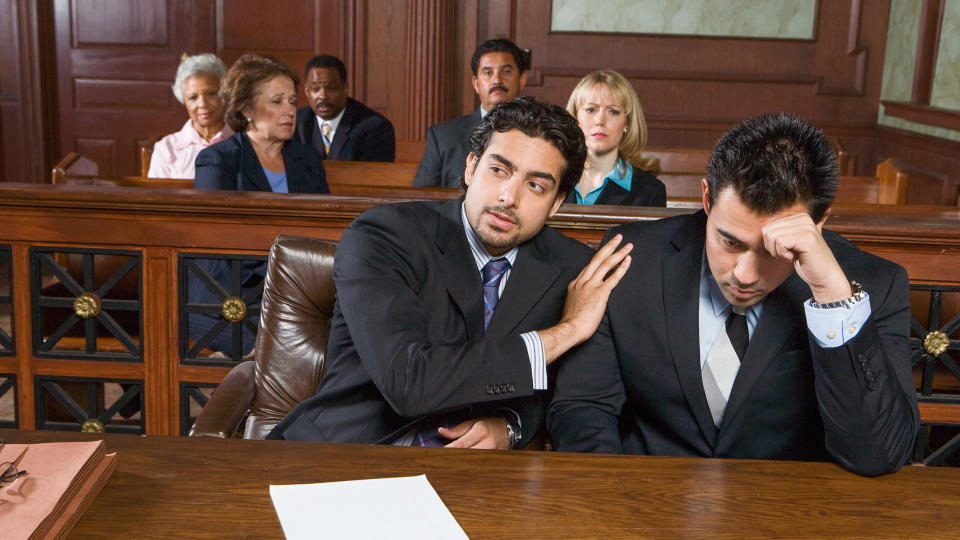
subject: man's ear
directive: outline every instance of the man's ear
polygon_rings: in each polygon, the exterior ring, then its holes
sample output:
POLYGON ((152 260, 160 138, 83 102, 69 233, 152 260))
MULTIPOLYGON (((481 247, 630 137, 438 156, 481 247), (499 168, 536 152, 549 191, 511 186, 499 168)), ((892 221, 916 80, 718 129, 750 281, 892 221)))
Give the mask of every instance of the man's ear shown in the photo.
POLYGON ((701 179, 702 195, 702 199, 704 210, 708 215, 710 211, 710 203, 709 186, 706 178, 705 177, 701 179))
POLYGON ((521 73, 520 78, 520 82, 519 91, 522 92, 526 85, 527 81, 527 77, 528 71, 525 71, 521 73))
POLYGON ((548 215, 548 218, 554 216, 558 210, 561 204, 565 201, 566 197, 566 193, 559 193, 558 193, 551 209, 548 215))
POLYGON ((826 210, 822 219, 816 224, 819 231, 822 233, 823 225, 830 215, 832 210, 832 207, 826 210))
POLYGON ((472 78, 472 85, 475 92, 479 97, 478 77, 475 74, 472 78))
POLYGON ((478 163, 478 158, 474 153, 470 152, 466 158, 464 176, 464 182, 468 187, 472 179, 472 177, 478 163))

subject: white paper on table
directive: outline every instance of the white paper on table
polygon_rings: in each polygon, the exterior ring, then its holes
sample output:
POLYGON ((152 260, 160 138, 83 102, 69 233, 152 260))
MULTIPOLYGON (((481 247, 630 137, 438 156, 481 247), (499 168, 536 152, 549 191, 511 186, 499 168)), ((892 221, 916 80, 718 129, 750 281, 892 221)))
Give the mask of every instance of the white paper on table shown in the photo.
POLYGON ((461 539, 468 538, 424 475, 420 476, 290 485, 270 485, 269 492, 287 540, 329 538, 422 539, 426 538, 461 539))

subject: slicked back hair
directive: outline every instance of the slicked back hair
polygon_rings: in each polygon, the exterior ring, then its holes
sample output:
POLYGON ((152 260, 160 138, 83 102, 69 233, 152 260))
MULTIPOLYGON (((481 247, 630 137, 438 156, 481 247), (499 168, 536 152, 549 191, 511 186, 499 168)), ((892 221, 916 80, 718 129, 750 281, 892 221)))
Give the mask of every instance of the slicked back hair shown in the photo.
MULTIPOLYGON (((567 194, 580 179, 583 169, 586 156, 586 148, 583 134, 576 120, 563 108, 549 103, 539 98, 523 96, 498 104, 487 114, 471 135, 469 141, 469 149, 478 159, 482 157, 490 141, 493 132, 505 133, 516 129, 528 136, 545 140, 559 150, 566 162, 563 175, 559 181, 558 196, 567 194)), ((466 187, 461 176, 461 189, 466 187)))
POLYGON ((341 80, 341 83, 346 84, 347 71, 343 62, 337 57, 330 55, 319 55, 310 59, 305 66, 304 79, 306 80, 309 76, 311 70, 315 68, 335 68, 339 75, 341 80))
POLYGON ((838 184, 838 169, 835 153, 821 131, 797 116, 779 113, 759 115, 743 121, 722 136, 714 147, 708 168, 709 203, 713 206, 719 193, 732 187, 743 204, 757 213, 772 214, 800 202, 805 204, 812 219, 817 223, 822 220, 834 199, 838 184))
POLYGON ((521 74, 530 68, 527 54, 511 41, 502 38, 487 40, 478 46, 473 55, 471 61, 471 68, 474 76, 478 75, 479 62, 483 55, 493 52, 501 52, 510 53, 513 57, 518 69, 521 74))

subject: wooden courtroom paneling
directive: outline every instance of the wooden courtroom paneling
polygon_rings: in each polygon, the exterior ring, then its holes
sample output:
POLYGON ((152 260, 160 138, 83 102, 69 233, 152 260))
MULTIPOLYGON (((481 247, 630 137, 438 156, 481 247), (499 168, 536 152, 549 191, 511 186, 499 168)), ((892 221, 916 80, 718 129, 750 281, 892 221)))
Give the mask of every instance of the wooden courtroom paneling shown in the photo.
POLYGON ((60 135, 59 149, 99 148, 99 153, 81 151, 98 161, 101 171, 113 173, 136 172, 138 160, 138 141, 156 133, 165 134, 177 130, 186 119, 186 111, 173 97, 169 89, 181 54, 214 51, 214 0, 57 0, 54 4, 54 23, 56 58, 57 117, 60 135))
MULTIPOLYGON (((516 1, 513 22, 517 44, 534 49, 534 63, 526 91, 564 105, 573 87, 584 74, 598 68, 614 68, 625 74, 634 85, 643 105, 651 133, 649 143, 653 146, 677 146, 709 148, 722 132, 742 118, 769 111, 787 111, 801 114, 829 131, 834 126, 875 124, 880 88, 889 3, 884 1, 861 2, 854 0, 818 2, 813 40, 754 39, 699 36, 607 33, 551 32, 550 25, 551 0, 516 1)), ((875 163, 867 163, 857 174, 870 174, 875 163)))

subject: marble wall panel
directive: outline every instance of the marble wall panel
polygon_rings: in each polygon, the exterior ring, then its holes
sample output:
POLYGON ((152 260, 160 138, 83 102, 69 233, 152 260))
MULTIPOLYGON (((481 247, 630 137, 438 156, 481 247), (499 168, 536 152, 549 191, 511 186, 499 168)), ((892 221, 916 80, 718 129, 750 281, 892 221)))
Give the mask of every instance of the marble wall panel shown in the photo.
MULTIPOLYGON (((892 0, 884 65, 881 100, 910 101, 915 68, 922 3, 915 0, 892 0)), ((960 0, 948 0, 941 37, 941 45, 937 63, 933 94, 938 101, 931 100, 933 105, 960 109, 960 98, 957 94, 960 65, 956 64, 960 54, 954 57, 953 64, 943 60, 940 56, 950 56, 950 52, 944 53, 944 48, 952 49, 955 53, 960 53, 960 40, 956 26, 960 21, 960 0), (954 104, 950 106, 941 104, 952 100, 954 104), (945 93, 953 91, 953 95, 948 97, 945 93), (948 30, 948 23, 952 25, 953 30, 948 30)), ((884 107, 881 103, 878 113, 878 124, 960 142, 960 131, 946 129, 884 115, 884 107)))
POLYGON ((556 31, 610 32, 746 37, 792 39, 812 39, 814 34, 814 19, 817 0, 595 0, 588 2, 580 0, 553 0, 551 30, 556 31))
POLYGON ((940 40, 931 97, 931 106, 953 109, 960 109, 960 0, 946 0, 940 36, 940 40))

